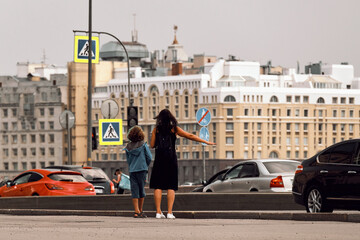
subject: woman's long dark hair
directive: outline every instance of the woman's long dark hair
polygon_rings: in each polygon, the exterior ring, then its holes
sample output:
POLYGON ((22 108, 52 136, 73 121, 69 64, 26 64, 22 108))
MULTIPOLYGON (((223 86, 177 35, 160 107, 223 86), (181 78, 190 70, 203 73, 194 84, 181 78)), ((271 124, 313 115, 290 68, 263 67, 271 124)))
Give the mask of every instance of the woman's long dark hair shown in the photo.
POLYGON ((169 133, 173 128, 175 133, 176 133, 178 123, 176 119, 168 109, 164 109, 153 119, 156 119, 156 127, 157 131, 163 134, 169 133))

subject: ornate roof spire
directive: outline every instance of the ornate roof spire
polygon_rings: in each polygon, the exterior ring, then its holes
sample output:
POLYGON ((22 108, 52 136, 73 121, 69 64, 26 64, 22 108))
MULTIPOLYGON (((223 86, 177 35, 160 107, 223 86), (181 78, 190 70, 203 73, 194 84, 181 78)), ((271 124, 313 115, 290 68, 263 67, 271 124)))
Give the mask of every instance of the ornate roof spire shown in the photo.
POLYGON ((174 27, 174 38, 173 45, 176 44, 178 44, 178 42, 176 38, 176 33, 178 29, 178 28, 175 24, 174 27))

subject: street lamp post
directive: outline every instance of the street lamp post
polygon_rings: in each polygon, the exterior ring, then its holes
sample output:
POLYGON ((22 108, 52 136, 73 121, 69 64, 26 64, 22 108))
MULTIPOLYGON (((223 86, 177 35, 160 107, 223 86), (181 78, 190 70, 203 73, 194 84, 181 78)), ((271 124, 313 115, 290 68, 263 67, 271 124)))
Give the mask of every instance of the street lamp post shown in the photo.
POLYGON ((92 117, 91 113, 92 107, 91 109, 92 101, 92 82, 91 78, 92 66, 92 47, 91 42, 92 44, 91 37, 92 33, 99 34, 103 34, 108 35, 116 39, 123 48, 125 52, 127 60, 128 80, 128 90, 129 106, 133 106, 133 101, 131 97, 130 84, 130 62, 128 53, 125 47, 121 41, 115 36, 114 35, 107 32, 104 32, 92 31, 91 26, 91 0, 89 0, 89 31, 77 30, 73 30, 74 33, 79 32, 84 33, 88 33, 89 35, 89 46, 90 52, 88 60, 89 65, 88 70, 88 103, 88 146, 87 151, 88 163, 91 162, 91 147, 92 140, 91 136, 92 132, 91 133, 92 127, 92 117))

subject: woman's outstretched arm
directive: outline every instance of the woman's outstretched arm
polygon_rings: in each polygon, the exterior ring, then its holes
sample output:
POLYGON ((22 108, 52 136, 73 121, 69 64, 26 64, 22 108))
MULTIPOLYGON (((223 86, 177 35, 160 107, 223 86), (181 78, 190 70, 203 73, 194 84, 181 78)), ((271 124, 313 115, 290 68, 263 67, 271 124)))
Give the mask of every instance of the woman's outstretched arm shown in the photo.
POLYGON ((205 143, 209 145, 216 145, 216 143, 211 142, 204 140, 197 136, 193 134, 189 133, 185 131, 179 127, 177 127, 177 130, 176 134, 180 136, 191 140, 194 141, 205 143))

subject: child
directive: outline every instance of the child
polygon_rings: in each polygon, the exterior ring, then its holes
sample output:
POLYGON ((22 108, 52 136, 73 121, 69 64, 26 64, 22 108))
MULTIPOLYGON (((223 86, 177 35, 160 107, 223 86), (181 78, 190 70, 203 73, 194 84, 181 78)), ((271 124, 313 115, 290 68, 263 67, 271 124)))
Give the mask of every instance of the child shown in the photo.
POLYGON ((127 144, 125 149, 126 153, 126 157, 129 167, 131 188, 132 200, 135 212, 134 215, 135 218, 144 218, 148 217, 143 213, 143 206, 145 194, 145 190, 144 188, 146 180, 146 176, 148 171, 148 167, 152 159, 152 155, 148 146, 144 141, 144 133, 139 126, 133 126, 129 131, 127 137, 131 142, 127 144))

